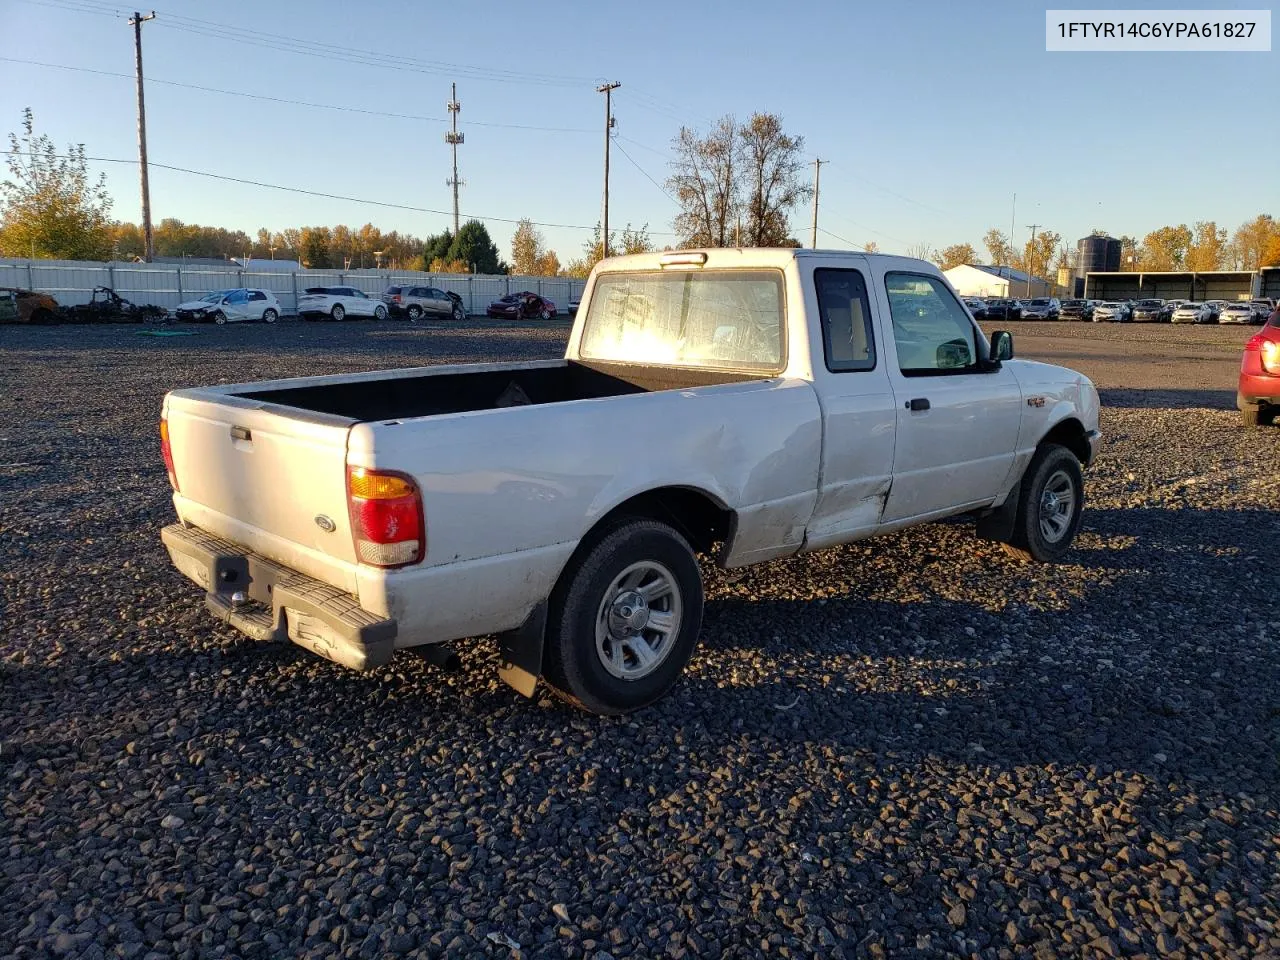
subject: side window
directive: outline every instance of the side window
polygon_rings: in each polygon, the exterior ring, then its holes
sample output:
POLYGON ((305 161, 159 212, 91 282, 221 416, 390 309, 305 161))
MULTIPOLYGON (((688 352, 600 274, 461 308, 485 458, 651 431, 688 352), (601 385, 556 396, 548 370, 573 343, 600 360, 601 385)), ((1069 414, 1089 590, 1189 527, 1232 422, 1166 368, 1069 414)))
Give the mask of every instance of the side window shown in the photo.
POLYGON ((264 301, 267 299, 265 293, 261 291, 256 290, 250 292, 250 296, 249 299, 253 301, 264 301))
POLYGON ((235 290, 227 297, 227 302, 231 304, 239 304, 247 302, 248 298, 247 290, 235 290))
POLYGON ((833 269, 824 268, 813 271, 823 333, 823 343, 827 369, 833 372, 872 370, 875 366, 876 360, 868 292, 862 272, 852 269, 833 269))
POLYGON ((886 273, 885 282, 900 369, 906 375, 931 375, 975 372, 977 368, 977 342, 973 325, 967 313, 940 279, 926 275, 898 272, 886 273))

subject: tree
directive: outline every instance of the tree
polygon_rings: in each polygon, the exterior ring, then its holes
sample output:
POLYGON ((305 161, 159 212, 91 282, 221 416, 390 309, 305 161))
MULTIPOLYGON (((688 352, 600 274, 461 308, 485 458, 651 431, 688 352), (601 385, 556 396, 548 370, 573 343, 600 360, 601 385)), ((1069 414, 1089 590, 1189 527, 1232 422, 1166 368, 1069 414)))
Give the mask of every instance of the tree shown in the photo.
POLYGON ((866 242, 863 247, 864 252, 873 253, 879 252, 878 244, 874 241, 866 242))
POLYGON ((1121 244, 1121 263, 1120 268, 1121 272, 1135 272, 1141 269, 1139 248, 1135 238, 1125 235, 1120 238, 1121 244))
POLYGON ((933 258, 941 270, 946 270, 959 265, 976 263, 978 259, 977 253, 970 243, 952 244, 940 252, 935 251, 933 258))
POLYGON ((1034 239, 1027 242, 1024 247, 1023 260, 1023 269, 1031 275, 1042 276, 1047 273, 1051 265, 1055 250, 1061 241, 1061 237, 1058 233, 1048 230, 1036 232, 1034 239))
POLYGON ((134 223, 118 222, 111 225, 110 229, 111 245, 111 259, 119 261, 130 261, 136 258, 142 258, 145 254, 145 246, 141 228, 134 223))
POLYGON ((1263 252, 1260 263, 1261 266, 1280 266, 1280 233, 1272 236, 1263 252))
POLYGON ((63 259, 106 260, 112 249, 110 212, 112 203, 105 186, 105 174, 94 181, 89 174, 84 144, 70 145, 62 156, 48 135, 35 135, 33 112, 27 107, 23 112, 23 135, 10 134, 9 178, 0 183, 0 254, 63 259))
POLYGON ((1271 215, 1263 214, 1241 225, 1235 232, 1232 239, 1238 252, 1241 269, 1252 270, 1262 265, 1265 253, 1270 249, 1273 239, 1280 235, 1280 224, 1271 215))
POLYGON ((778 115, 755 113, 738 133, 742 145, 746 230, 743 246, 786 246, 790 239, 789 213, 799 204, 813 197, 813 186, 802 179, 804 137, 787 135, 782 128, 782 119, 778 115))
POLYGON ((687 247, 727 247, 742 209, 741 184, 739 180, 741 149, 736 121, 726 114, 704 138, 691 129, 682 126, 672 144, 675 157, 670 164, 672 172, 666 183, 682 210, 674 219, 674 228, 687 247))
POLYGON ((1210 271, 1224 269, 1227 257, 1228 231, 1224 228, 1218 228, 1215 221, 1199 221, 1194 224, 1192 239, 1186 255, 1186 269, 1194 271, 1210 271))
POLYGON ((1176 271, 1184 269, 1187 253, 1192 241, 1192 231, 1184 224, 1176 226, 1165 226, 1147 234, 1142 241, 1140 257, 1142 268, 1147 271, 1176 271))
POLYGON ((331 232, 328 227, 304 227, 301 231, 300 259, 303 265, 309 269, 318 270, 331 268, 333 264, 331 260, 330 249, 331 232))
POLYGON ((1012 257, 1012 248, 1008 237, 997 228, 993 227, 986 232, 983 239, 983 243, 988 252, 990 264, 1003 266, 1010 264, 1012 257))
POLYGON ((541 232, 535 229, 531 221, 524 219, 519 222, 512 241, 512 249, 513 259, 511 269, 514 274, 536 276, 556 276, 561 269, 558 257, 555 252, 545 248, 545 240, 541 232))
POLYGON ((634 254, 650 252, 654 250, 654 244, 649 236, 647 223, 639 228, 633 229, 629 221, 622 233, 621 247, 624 254, 634 254))
POLYGON ((474 272, 482 274, 498 274, 507 272, 507 265, 500 258, 498 249, 482 222, 472 219, 463 224, 451 243, 445 259, 451 261, 459 261, 464 264, 474 265, 474 272))
MULTIPOLYGON (((632 254, 650 252, 656 249, 648 233, 648 223, 636 229, 628 221, 622 233, 621 247, 619 246, 617 231, 610 230, 610 253, 616 255, 620 252, 624 254, 632 254)), ((585 278, 591 270, 603 257, 602 230, 601 225, 598 221, 594 228, 592 239, 583 244, 583 256, 570 262, 564 269, 565 274, 572 277, 585 278)))
POLYGON ((910 245, 906 251, 906 256, 918 259, 926 260, 934 258, 935 252, 931 246, 926 242, 921 242, 910 245))

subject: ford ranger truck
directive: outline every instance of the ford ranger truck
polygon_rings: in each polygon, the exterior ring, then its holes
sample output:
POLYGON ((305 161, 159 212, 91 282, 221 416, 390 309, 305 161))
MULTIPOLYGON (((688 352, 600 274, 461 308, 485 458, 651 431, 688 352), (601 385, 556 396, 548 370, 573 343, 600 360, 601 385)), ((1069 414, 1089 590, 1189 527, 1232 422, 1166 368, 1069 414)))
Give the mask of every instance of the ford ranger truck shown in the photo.
POLYGON ((974 518, 977 533, 1024 559, 1054 562, 1067 552, 1082 520, 1083 474, 1098 446, 1099 399, 1091 381, 1071 369, 1014 358, 1012 336, 1001 330, 988 341, 935 265, 892 255, 784 249, 713 249, 644 254, 606 259, 591 274, 562 360, 446 365, 175 390, 164 401, 160 434, 178 520, 161 533, 175 567, 202 587, 210 612, 254 638, 293 642, 352 669, 373 670, 407 647, 440 653, 452 640, 497 635, 503 679, 528 696, 539 679, 587 711, 615 715, 650 704, 673 687, 696 645, 705 603, 698 554, 728 569, 801 554, 957 515, 974 518))

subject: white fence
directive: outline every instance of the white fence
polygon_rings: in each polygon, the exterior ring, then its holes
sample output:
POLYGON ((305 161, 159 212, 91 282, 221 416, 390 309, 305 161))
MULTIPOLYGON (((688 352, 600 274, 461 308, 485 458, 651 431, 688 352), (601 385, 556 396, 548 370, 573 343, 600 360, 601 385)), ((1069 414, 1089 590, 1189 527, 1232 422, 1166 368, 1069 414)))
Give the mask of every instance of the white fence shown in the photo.
POLYGON ((378 296, 391 284, 429 285, 460 294, 469 314, 483 314, 489 303, 511 292, 530 290, 555 302, 562 314, 567 313, 568 300, 580 298, 586 281, 576 279, 497 275, 435 274, 422 272, 377 270, 266 272, 239 269, 234 263, 226 268, 164 264, 106 263, 74 261, 0 259, 0 287, 17 287, 47 292, 64 305, 88 302, 95 286, 107 286, 131 301, 171 308, 211 291, 243 287, 269 290, 279 299, 286 314, 295 313, 298 294, 313 286, 350 286, 378 296))

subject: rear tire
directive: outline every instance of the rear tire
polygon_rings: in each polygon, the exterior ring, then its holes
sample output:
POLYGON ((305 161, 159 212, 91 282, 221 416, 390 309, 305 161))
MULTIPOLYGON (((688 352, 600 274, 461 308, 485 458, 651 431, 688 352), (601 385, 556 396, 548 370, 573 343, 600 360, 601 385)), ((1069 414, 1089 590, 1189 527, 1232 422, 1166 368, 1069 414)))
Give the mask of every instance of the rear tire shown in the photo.
POLYGON ((406 313, 408 320, 412 323, 416 323, 422 316, 423 312, 420 306, 415 304, 408 307, 406 313))
POLYGON ((580 545, 552 593, 547 626, 543 679, 561 696, 585 710, 600 715, 621 715, 655 702, 671 689, 691 656, 701 625, 704 597, 699 568, 689 543, 673 528, 654 520, 634 519, 623 521, 580 545))
POLYGON ((374 312, 374 319, 379 322, 387 320, 387 311, 385 307, 381 306, 376 306, 374 312))
POLYGON ((269 324, 274 324, 278 318, 278 312, 272 308, 268 308, 262 315, 262 322, 269 324))
POLYGON ((1241 408, 1241 422, 1243 427, 1250 428, 1272 425, 1278 413, 1276 409, 1257 404, 1251 404, 1241 408))
POLYGON ((541 310, 539 314, 540 320, 547 321, 551 319, 551 314, 549 310, 544 307, 541 310))
POLYGON ((1035 560, 1041 562, 1057 562, 1067 553, 1081 524, 1084 502, 1083 480, 1079 461, 1070 450, 1057 444, 1045 444, 1039 448, 1023 476, 1012 537, 1004 546, 1006 553, 1021 560, 1035 560))

